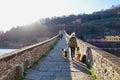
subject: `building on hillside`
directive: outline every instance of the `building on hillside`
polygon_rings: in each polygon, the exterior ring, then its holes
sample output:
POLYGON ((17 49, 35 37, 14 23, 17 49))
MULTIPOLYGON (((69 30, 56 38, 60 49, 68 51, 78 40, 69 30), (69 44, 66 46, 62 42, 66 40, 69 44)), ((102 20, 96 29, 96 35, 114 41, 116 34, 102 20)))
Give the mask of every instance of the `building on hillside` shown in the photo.
POLYGON ((105 36, 105 41, 110 42, 120 42, 120 35, 109 35, 105 36))
POLYGON ((95 38, 93 39, 88 39, 85 41, 90 42, 104 42, 106 40, 103 38, 95 38))
POLYGON ((77 23, 81 23, 81 19, 79 18, 74 21, 77 23))
POLYGON ((73 21, 72 22, 73 24, 77 24, 75 23, 81 24, 81 19, 79 18, 77 18, 73 21))
POLYGON ((88 35, 90 36, 85 36, 87 37, 86 40, 88 42, 104 42, 104 35, 98 35, 100 36, 96 35, 88 35))

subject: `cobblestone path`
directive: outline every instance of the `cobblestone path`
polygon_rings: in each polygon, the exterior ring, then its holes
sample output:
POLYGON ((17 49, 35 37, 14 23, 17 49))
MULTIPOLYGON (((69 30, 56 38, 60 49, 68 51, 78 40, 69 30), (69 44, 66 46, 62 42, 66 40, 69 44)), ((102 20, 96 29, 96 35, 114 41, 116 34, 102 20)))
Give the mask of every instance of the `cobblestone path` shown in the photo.
MULTIPOLYGON (((25 80, 93 80, 88 71, 83 65, 78 63, 74 60, 71 60, 69 56, 68 56, 66 60, 63 59, 63 55, 61 51, 62 48, 67 48, 67 44, 66 46, 67 43, 64 37, 62 37, 64 38, 58 41, 58 42, 51 51, 47 53, 47 55, 38 62, 39 63, 35 65, 25 73, 27 73, 26 77, 25 75, 25 80)), ((68 49, 67 52, 68 50, 68 55, 70 55, 68 49)))

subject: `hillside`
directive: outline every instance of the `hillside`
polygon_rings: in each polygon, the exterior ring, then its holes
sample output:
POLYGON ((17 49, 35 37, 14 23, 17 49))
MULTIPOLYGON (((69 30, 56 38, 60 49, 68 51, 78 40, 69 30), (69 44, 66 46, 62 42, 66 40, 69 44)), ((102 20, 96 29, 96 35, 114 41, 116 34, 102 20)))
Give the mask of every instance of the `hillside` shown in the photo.
POLYGON ((62 29, 66 30, 69 34, 73 32, 73 31, 77 33, 76 34, 77 37, 82 39, 85 40, 88 38, 94 38, 99 36, 101 37, 107 34, 116 34, 114 33, 120 34, 120 6, 116 6, 109 9, 96 12, 94 12, 91 14, 80 14, 76 15, 72 14, 68 16, 55 17, 51 18, 40 19, 40 20, 36 22, 29 25, 19 26, 15 28, 13 28, 9 31, 8 31, 0 36, 0 42, 3 42, 1 43, 0 44, 0 48, 18 48, 33 44, 39 41, 38 40, 38 39, 43 38, 49 38, 55 36, 57 33, 58 35, 59 30, 63 30, 62 29), (20 45, 19 47, 17 46, 20 45))

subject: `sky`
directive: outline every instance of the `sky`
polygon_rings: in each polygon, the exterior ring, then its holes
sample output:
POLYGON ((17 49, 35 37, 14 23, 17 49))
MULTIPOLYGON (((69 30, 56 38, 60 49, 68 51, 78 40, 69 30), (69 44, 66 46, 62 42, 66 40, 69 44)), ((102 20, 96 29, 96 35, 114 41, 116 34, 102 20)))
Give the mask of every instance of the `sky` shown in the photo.
POLYGON ((25 25, 30 24, 37 21, 42 18, 58 16, 66 16, 71 14, 75 14, 75 15, 83 13, 90 13, 104 9, 104 10, 107 9, 111 8, 112 5, 118 5, 120 4, 120 0, 0 0, 0 32, 1 30, 5 31, 9 30, 14 27, 18 26, 22 26, 25 25))

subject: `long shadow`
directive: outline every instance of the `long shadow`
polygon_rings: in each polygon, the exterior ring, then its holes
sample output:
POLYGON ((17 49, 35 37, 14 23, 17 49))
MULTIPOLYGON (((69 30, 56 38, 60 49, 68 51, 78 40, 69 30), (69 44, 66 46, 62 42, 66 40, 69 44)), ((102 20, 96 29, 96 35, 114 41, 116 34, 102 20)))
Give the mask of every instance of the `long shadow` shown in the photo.
POLYGON ((86 74, 90 75, 90 74, 85 65, 74 60, 73 61, 73 67, 78 70, 86 74))

